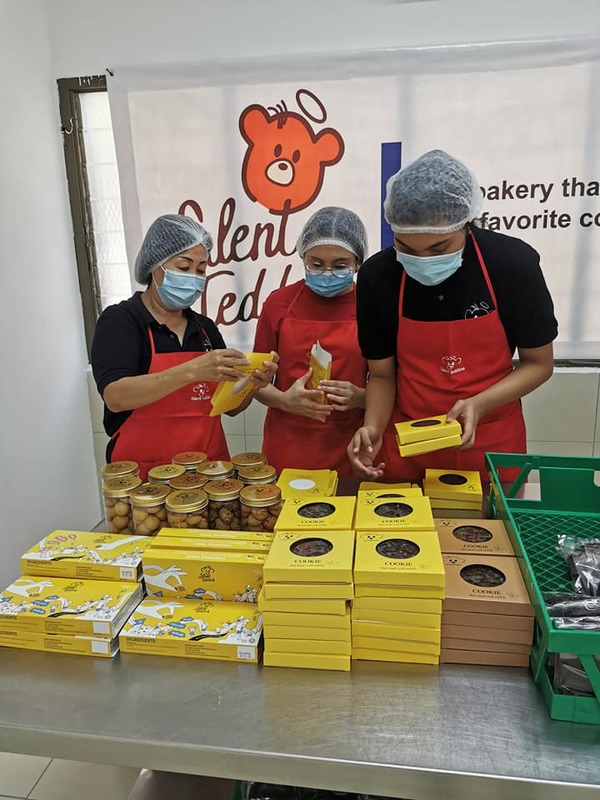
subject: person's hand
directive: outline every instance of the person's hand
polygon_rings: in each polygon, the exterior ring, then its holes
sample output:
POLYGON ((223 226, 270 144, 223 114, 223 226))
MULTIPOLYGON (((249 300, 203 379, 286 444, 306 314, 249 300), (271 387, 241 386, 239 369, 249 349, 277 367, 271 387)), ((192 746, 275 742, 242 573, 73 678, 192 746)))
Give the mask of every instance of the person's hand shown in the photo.
POLYGON ((358 475, 366 478, 377 479, 383 477, 385 466, 385 462, 375 463, 376 458, 382 446, 383 439, 382 434, 370 426, 362 426, 354 435, 347 449, 347 454, 354 472, 358 475))
POLYGON ((326 399, 335 411, 342 412, 357 408, 364 408, 364 400, 365 390, 348 381, 324 380, 319 383, 319 387, 325 394, 326 399))
POLYGON ((242 352, 232 349, 218 349, 206 353, 191 360, 188 365, 193 371, 193 380, 217 382, 227 380, 234 382, 240 380, 241 375, 239 368, 247 366, 249 363, 242 352))
POLYGON ((472 398, 469 398, 457 401, 447 415, 447 421, 451 422, 457 419, 460 423, 462 428, 462 443, 458 449, 467 449, 472 448, 475 442, 477 426, 481 415, 478 409, 476 401, 472 398))
POLYGON ((255 370, 252 374, 251 379, 254 391, 257 391, 265 387, 271 383, 275 375, 278 368, 279 357, 276 352, 272 351, 271 354, 271 361, 263 361, 263 368, 255 370))
POLYGON ((305 374, 294 382, 290 388, 283 393, 283 407, 286 412, 302 416, 322 422, 325 422, 327 418, 334 408, 331 405, 323 404, 317 401, 323 397, 323 391, 317 390, 306 389, 306 384, 312 374, 312 369, 309 369, 305 374))

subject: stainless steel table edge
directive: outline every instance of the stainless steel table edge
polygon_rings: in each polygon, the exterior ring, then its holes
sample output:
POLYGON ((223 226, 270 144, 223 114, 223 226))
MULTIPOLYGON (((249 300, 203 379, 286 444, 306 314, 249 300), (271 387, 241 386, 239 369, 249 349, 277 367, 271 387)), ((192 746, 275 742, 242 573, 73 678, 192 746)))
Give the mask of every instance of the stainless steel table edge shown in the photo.
POLYGON ((0 751, 79 761, 152 769, 187 774, 285 784, 377 795, 408 800, 464 800, 469 797, 479 800, 597 800, 600 796, 600 787, 594 785, 524 779, 477 773, 462 773, 371 763, 218 748, 178 745, 162 742, 119 740, 109 737, 74 734, 38 729, 0 725, 0 751))

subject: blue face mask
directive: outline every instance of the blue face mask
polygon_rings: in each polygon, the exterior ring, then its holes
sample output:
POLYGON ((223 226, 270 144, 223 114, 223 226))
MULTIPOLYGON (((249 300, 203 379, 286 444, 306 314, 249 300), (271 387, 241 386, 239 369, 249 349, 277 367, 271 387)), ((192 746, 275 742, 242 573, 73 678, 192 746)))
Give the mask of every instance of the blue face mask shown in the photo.
POLYGON ((162 267, 164 274, 163 282, 160 287, 154 282, 159 296, 164 305, 169 309, 174 310, 181 310, 191 307, 196 300, 203 294, 205 288, 206 278, 204 275, 191 274, 166 269, 162 267))
POLYGON ((430 286, 438 285, 453 275, 462 265, 463 249, 455 252, 436 256, 416 256, 396 251, 396 258, 402 265, 409 276, 423 285, 430 286))
POLYGON ((353 270, 326 271, 317 275, 310 273, 307 269, 305 272, 305 280, 306 284, 312 291, 321 296, 330 298, 340 295, 352 285, 353 281, 353 270))

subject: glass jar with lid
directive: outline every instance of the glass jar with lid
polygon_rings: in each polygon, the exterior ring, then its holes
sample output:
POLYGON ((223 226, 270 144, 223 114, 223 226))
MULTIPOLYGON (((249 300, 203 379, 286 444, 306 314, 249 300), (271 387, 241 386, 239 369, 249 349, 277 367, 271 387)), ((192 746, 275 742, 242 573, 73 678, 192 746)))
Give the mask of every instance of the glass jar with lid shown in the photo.
POLYGON ((114 478, 135 476, 133 477, 139 477, 139 466, 137 462, 126 460, 112 462, 107 464, 102 467, 101 472, 102 480, 105 481, 114 478))
POLYGON ((210 529, 237 531, 241 530, 241 521, 240 492, 244 485, 241 481, 232 478, 209 481, 204 488, 209 500, 209 525, 210 529))
POLYGON ((186 470, 184 466, 171 463, 172 464, 159 465, 152 468, 148 471, 148 483, 157 484, 168 486, 171 479, 185 474, 186 470))
POLYGON ((187 472, 182 475, 174 477, 169 481, 169 485, 173 491, 182 490, 187 490, 200 489, 208 482, 208 478, 195 472, 187 472))
POLYGON ((187 472, 196 472, 196 468, 208 460, 208 456, 205 452, 197 451, 187 451, 185 452, 177 453, 172 458, 172 463, 183 466, 187 472))
POLYGON ((208 461, 197 467, 197 472, 202 475, 208 478, 209 481, 219 480, 234 477, 234 468, 232 463, 228 461, 218 461, 208 461))
POLYGON ((167 518, 165 503, 166 497, 171 491, 170 487, 151 483, 147 483, 134 490, 130 496, 134 529, 134 533, 138 535, 154 535, 166 524, 167 518))
POLYGON ((102 485, 102 493, 108 532, 126 535, 132 535, 134 531, 130 498, 130 493, 142 485, 141 479, 135 475, 107 478, 102 485))
POLYGON ((242 481, 246 485, 264 484, 275 483, 277 476, 276 470, 273 466, 266 464, 244 467, 239 469, 237 475, 238 480, 242 481))
POLYGON ((242 530, 253 532, 272 532, 281 511, 282 505, 281 490, 275 484, 263 484, 259 485, 246 486, 241 490, 240 495, 242 530))
POLYGON ((166 498, 167 519, 169 527, 185 529, 189 528, 200 529, 208 529, 209 524, 208 513, 208 495, 201 489, 186 489, 172 492, 166 498))
POLYGON ((230 461, 238 474, 240 469, 245 467, 258 466, 263 464, 267 464, 268 460, 266 456, 259 452, 245 452, 233 456, 230 461))

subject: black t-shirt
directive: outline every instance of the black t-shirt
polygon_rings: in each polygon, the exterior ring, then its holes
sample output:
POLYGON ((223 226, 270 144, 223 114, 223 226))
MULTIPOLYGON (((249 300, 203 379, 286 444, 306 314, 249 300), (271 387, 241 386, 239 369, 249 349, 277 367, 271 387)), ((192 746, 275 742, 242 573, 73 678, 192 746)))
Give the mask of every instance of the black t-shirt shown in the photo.
MULTIPOLYGON (((91 360, 93 373, 99 393, 103 396, 106 386, 122 378, 147 374, 150 366, 151 348, 147 327, 151 327, 156 353, 195 352, 205 352, 226 347, 218 329, 212 320, 189 309, 183 311, 188 321, 182 345, 175 333, 154 318, 143 303, 141 293, 137 292, 129 299, 118 304, 107 307, 100 316, 96 328, 92 345, 91 360)), ((105 405, 104 414, 104 426, 108 435, 112 436, 130 415, 131 411, 113 413, 105 405)))
MULTIPOLYGON (((491 231, 474 228, 473 233, 480 248, 496 297, 500 319, 505 330, 511 353, 517 348, 537 348, 549 343, 557 337, 557 326, 552 301, 541 270, 539 255, 533 248, 521 240, 491 231)), ((395 248, 390 247, 369 258, 359 269, 357 283, 357 312, 359 343, 365 358, 375 360, 395 356, 398 327, 399 290, 403 268, 397 260, 395 248)), ((495 308, 478 261, 471 237, 467 236, 462 265, 456 273, 437 286, 425 286, 406 275, 403 310, 404 317, 420 321, 450 321, 483 316, 495 308)))

